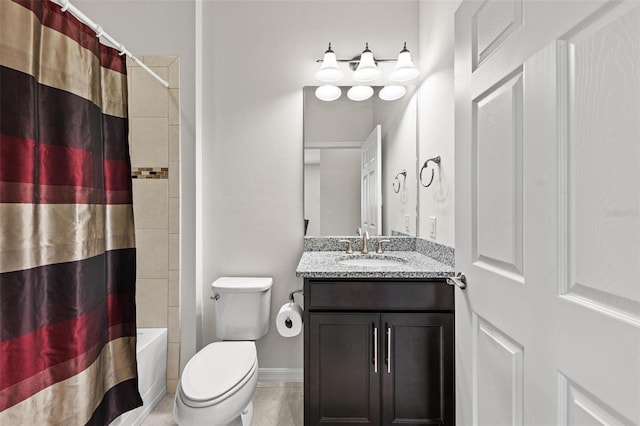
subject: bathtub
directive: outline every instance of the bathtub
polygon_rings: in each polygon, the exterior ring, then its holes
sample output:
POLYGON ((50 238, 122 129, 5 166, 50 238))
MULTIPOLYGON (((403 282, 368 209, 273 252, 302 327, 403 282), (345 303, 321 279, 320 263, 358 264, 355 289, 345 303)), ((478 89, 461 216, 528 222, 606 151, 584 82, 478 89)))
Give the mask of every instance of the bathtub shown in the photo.
POLYGON ((167 328, 140 328, 137 332, 137 359, 139 390, 144 404, 134 410, 124 413, 112 422, 111 426, 136 426, 141 424, 166 393, 167 334, 167 328))

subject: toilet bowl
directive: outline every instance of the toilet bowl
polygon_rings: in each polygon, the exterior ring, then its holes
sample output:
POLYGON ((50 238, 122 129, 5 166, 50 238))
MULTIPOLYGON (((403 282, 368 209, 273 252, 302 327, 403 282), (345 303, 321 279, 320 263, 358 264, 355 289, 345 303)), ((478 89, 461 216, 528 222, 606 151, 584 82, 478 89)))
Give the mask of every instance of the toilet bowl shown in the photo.
POLYGON ((187 363, 176 391, 174 409, 174 417, 180 425, 235 425, 250 426, 252 418, 252 408, 251 399, 256 388, 258 367, 256 347, 254 341, 231 341, 211 343, 199 352, 187 363))
POLYGON ((191 358, 185 367, 176 390, 173 413, 175 421, 181 426, 221 425, 238 426, 250 426, 253 415, 252 397, 256 389, 258 373, 258 365, 255 341, 268 333, 269 327, 272 277, 221 277, 212 283, 214 307, 215 336, 223 341, 209 344, 191 358))

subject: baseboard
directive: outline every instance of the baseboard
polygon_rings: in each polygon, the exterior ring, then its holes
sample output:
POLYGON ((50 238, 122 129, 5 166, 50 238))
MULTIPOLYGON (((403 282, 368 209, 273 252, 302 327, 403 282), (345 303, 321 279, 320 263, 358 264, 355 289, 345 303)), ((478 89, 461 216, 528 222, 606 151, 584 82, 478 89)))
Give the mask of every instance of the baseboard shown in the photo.
POLYGON ((258 373, 258 381, 274 381, 297 382, 303 382, 304 376, 302 368, 259 368, 258 373))

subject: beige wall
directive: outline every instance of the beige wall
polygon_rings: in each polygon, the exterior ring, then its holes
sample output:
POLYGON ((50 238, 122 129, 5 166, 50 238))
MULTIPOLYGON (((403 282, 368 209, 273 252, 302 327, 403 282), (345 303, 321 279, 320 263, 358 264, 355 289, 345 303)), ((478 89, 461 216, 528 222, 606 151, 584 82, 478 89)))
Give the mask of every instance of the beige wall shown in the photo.
MULTIPOLYGON (((451 247, 455 246, 455 172, 454 75, 454 13, 462 0, 420 0, 420 65, 421 71, 419 91, 419 117, 418 124, 419 146, 419 168, 428 159, 439 155, 441 159, 440 167, 436 168, 436 172, 433 184, 428 188, 418 186, 419 207, 419 236, 433 240, 451 247), (429 238, 429 217, 436 217, 436 239, 429 238)), ((425 170, 424 175, 426 184, 432 172, 425 170)))
POLYGON ((374 53, 383 57, 396 57, 405 40, 409 48, 418 44, 418 1, 311 1, 204 1, 203 68, 203 219, 203 279, 200 297, 202 301, 202 338, 199 347, 214 340, 210 283, 222 275, 265 275, 273 277, 271 331, 257 343, 260 368, 302 368, 303 337, 283 338, 276 331, 273 321, 281 305, 287 301, 289 292, 302 286, 302 281, 294 275, 303 247, 303 156, 302 152, 303 86, 317 85, 314 74, 318 66, 314 60, 321 58, 329 41, 340 58, 360 54, 366 41, 374 53))
POLYGON ((161 77, 169 82, 171 89, 167 90, 132 61, 128 62, 130 144, 132 167, 134 208, 137 254, 137 291, 136 298, 138 327, 155 327, 168 328, 167 388, 171 392, 175 391, 179 374, 180 333, 179 280, 180 257, 179 248, 180 227, 179 206, 180 202, 179 179, 180 132, 179 119, 179 84, 180 60, 175 56, 142 56, 142 61, 161 77))

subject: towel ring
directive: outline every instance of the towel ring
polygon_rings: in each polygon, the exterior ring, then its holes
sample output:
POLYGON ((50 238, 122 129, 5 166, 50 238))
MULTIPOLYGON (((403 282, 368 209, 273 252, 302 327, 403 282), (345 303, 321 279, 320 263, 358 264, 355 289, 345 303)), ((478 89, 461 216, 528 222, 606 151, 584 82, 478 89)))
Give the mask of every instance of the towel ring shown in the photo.
POLYGON ((403 175, 405 183, 406 181, 407 170, 402 170, 401 172, 397 173, 392 184, 394 192, 399 194, 401 187, 402 183, 400 181, 398 176, 403 175), (397 190, 396 187, 396 181, 397 183, 397 190))
POLYGON ((428 167, 429 162, 433 162, 439 165, 441 161, 440 155, 427 160, 426 161, 423 165, 420 171, 419 179, 422 186, 427 187, 429 187, 433 182, 435 172, 433 168, 431 170, 432 173, 431 176, 429 183, 425 185, 422 181, 422 174, 424 170, 424 169, 428 167))

